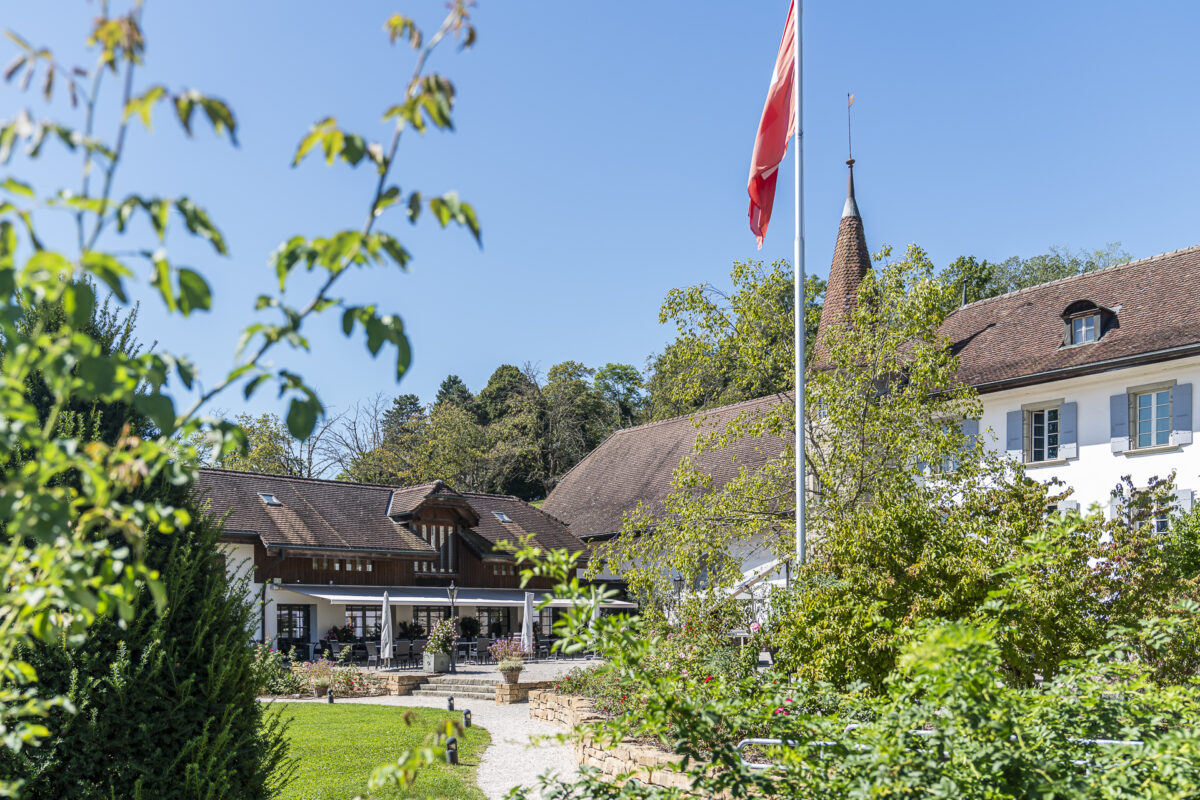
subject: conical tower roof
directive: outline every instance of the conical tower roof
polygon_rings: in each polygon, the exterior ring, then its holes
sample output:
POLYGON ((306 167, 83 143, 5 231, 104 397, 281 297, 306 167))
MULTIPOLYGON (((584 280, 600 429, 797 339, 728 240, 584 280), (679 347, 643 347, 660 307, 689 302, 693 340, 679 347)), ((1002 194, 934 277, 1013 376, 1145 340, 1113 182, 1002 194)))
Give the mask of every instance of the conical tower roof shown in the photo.
POLYGON ((831 326, 846 323, 851 317, 856 301, 859 285, 870 269, 871 259, 866 244, 863 222, 855 198, 853 169, 854 159, 846 161, 849 168, 847 195, 840 224, 826 290, 824 303, 818 330, 818 352, 820 348, 820 336, 831 326))

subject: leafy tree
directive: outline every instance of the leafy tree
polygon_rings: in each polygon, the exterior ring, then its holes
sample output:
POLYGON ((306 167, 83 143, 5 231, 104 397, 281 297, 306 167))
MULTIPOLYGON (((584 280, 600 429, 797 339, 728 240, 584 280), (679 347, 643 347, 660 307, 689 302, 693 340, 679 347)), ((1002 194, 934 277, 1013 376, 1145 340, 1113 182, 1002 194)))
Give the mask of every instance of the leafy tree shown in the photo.
POLYGON ((521 406, 521 401, 536 392, 537 386, 533 379, 516 366, 505 364, 497 368, 490 377, 485 387, 480 392, 477 399, 481 421, 486 424, 496 422, 516 412, 521 406))
POLYGON ((596 371, 594 377, 594 386, 610 409, 612 429, 617 429, 639 424, 643 421, 646 400, 645 393, 645 382, 640 372, 633 365, 608 363, 602 368, 596 371))
MULTIPOLYGON (((863 281, 850 325, 830 328, 822 342, 821 359, 807 375, 806 472, 809 482, 807 518, 811 539, 818 542, 851 528, 875 501, 926 503, 933 507, 987 474, 979 446, 969 444, 957 420, 978 416, 979 408, 969 389, 955 382, 956 361, 938 334, 946 288, 932 277, 932 267, 922 250, 913 247, 900 260, 884 262, 863 281), (927 483, 916 465, 956 462, 952 480, 927 483)), ((665 605, 673 589, 669 578, 681 574, 690 585, 704 585, 714 593, 740 580, 741 553, 749 546, 763 546, 781 559, 794 555, 794 402, 780 394, 778 403, 743 412, 722 430, 699 437, 692 456, 675 471, 672 490, 662 509, 641 507, 627 518, 619 536, 604 544, 598 557, 617 567, 639 597, 653 607, 665 605), (748 441, 759 455, 726 485, 714 485, 707 467, 748 441)), ((723 310, 707 302, 702 291, 689 295, 696 305, 693 329, 722 331, 719 348, 713 347, 713 362, 720 363, 719 351, 750 355, 773 341, 772 363, 778 364, 780 386, 791 387, 792 337, 747 312, 732 326, 723 310)), ((778 293, 782 274, 778 270, 760 275, 765 286, 743 283, 739 292, 748 299, 778 293)), ((749 302, 742 307, 762 311, 762 304, 749 302)))
POLYGON ((400 395, 389 403, 381 393, 357 403, 341 415, 329 433, 327 448, 330 457, 340 468, 339 479, 378 484, 404 484, 416 482, 416 464, 421 441, 426 434, 428 420, 417 396, 412 394, 400 395))
POLYGON ((435 405, 440 405, 444 403, 451 403, 467 409, 474 409, 475 398, 459 376, 451 374, 440 385, 435 400, 435 405))
POLYGON ((329 449, 327 440, 333 425, 338 421, 337 417, 327 418, 318 423, 310 436, 303 440, 295 439, 277 414, 263 413, 256 417, 249 414, 239 414, 233 419, 245 435, 246 449, 227 452, 212 460, 213 465, 221 468, 271 474, 313 478, 323 476, 333 464, 335 460, 329 449))
POLYGON ((566 472, 598 445, 611 430, 609 411, 604 398, 591 379, 595 372, 576 361, 566 361, 551 367, 547 374, 547 380, 540 392, 544 408, 542 432, 539 437, 542 443, 541 473, 539 477, 544 491, 548 492, 566 472))
MULTIPOLYGON (((38 645, 79 648, 107 617, 126 627, 163 620, 163 641, 173 638, 171 602, 190 586, 181 561, 150 558, 157 537, 175 537, 188 556, 195 515, 154 488, 163 485, 184 492, 194 479, 195 436, 206 435, 219 459, 240 436, 235 425, 199 417, 199 410, 236 385, 248 396, 269 385, 288 401, 287 429, 300 440, 308 437, 324 411, 314 389, 296 373, 271 363, 278 347, 308 348, 304 327, 314 315, 339 309, 347 336, 360 326, 373 356, 386 344, 395 348, 397 376, 407 368, 411 355, 401 319, 373 305, 351 305, 334 293, 360 267, 376 264, 406 265, 412 256, 379 222, 401 196, 391 181, 402 130, 451 129, 454 87, 445 77, 423 73, 430 51, 449 35, 469 46, 475 39, 465 2, 454 2, 443 25, 427 40, 407 17, 388 20, 393 39, 404 33, 420 55, 399 102, 386 112, 392 135, 386 148, 323 118, 299 143, 296 164, 319 144, 327 162, 374 165, 362 228, 314 238, 292 237, 272 257, 280 292, 258 298, 255 308, 278 317, 247 326, 233 368, 180 411, 172 394, 196 390, 194 367, 185 359, 162 351, 123 353, 91 334, 96 293, 82 278, 89 276, 126 304, 136 273, 132 259, 145 259, 152 288, 171 314, 187 315, 211 309, 211 288, 199 271, 174 264, 167 248, 180 227, 208 243, 219 256, 229 253, 225 239, 206 211, 188 196, 114 195, 119 167, 130 157, 128 127, 150 122, 165 102, 189 136, 205 126, 236 144, 237 120, 227 103, 194 89, 176 91, 140 79, 147 66, 141 2, 101 3, 87 42, 98 57, 91 69, 62 64, 49 48, 34 47, 14 33, 8 37, 18 50, 4 77, 28 88, 35 73, 47 100, 58 90, 78 102, 79 124, 34 119, 27 109, 0 123, 0 162, 9 163, 18 151, 35 160, 64 146, 82 158, 80 191, 43 196, 13 168, 0 186, 8 199, 0 202, 0 478, 0 726, 6 761, 39 744, 53 752, 62 712, 71 712, 70 698, 43 684, 26 655, 38 645), (77 427, 67 410, 129 406, 154 427, 143 437, 122 426, 111 444, 95 438, 96 426, 77 427), (303 306, 288 306, 287 280, 299 265, 320 276, 319 288, 303 306), (75 244, 46 238, 41 222, 49 212, 74 218, 75 244), (23 326, 29 303, 63 310, 23 326), (134 217, 148 220, 154 239, 135 241, 134 217), (43 421, 28 389, 39 380, 44 388, 43 421), (116 80, 115 108, 101 107, 116 80), (129 237, 120 248, 108 248, 113 233, 129 237)), ((217 798, 267 795, 253 780, 271 770, 279 732, 262 726, 259 706, 240 704, 254 687, 244 682, 236 691, 196 682, 187 691, 211 693, 218 706, 160 704, 160 725, 176 725, 184 750, 159 755, 187 758, 167 793, 173 796, 217 798)), ((476 212, 452 191, 436 197, 412 191, 403 206, 414 223, 425 206, 440 225, 458 224, 480 239, 476 212)), ((77 676, 80 681, 118 680, 129 664, 118 651, 107 655, 117 672, 77 676)), ((194 673, 168 661, 140 673, 182 681, 194 673)), ((7 771, 0 775, 0 794, 20 795, 22 782, 7 771)), ((164 685, 138 685, 136 694, 164 698, 172 694, 164 685)), ((232 681, 239 675, 236 661, 212 678, 232 681)), ((162 782, 148 776, 144 785, 156 797, 162 782)), ((214 638, 169 644, 198 648, 214 638)), ((244 635, 244 629, 229 628, 225 643, 244 635)), ((134 761, 133 753, 122 750, 113 757, 134 761)), ((209 619, 234 620, 235 610, 209 619)))
MULTIPOLYGON (((790 390, 794 355, 793 272, 788 262, 778 261, 768 269, 760 262, 735 262, 730 274, 733 290, 728 291, 706 284, 670 291, 660 311, 660 323, 674 322, 679 334, 653 362, 648 388, 652 418, 663 419, 790 390)), ((824 281, 810 277, 806 289, 806 335, 815 336, 820 310, 818 299, 824 290, 824 281)))
POLYGON ((1089 271, 1116 265, 1130 260, 1130 254, 1122 248, 1120 242, 1113 242, 1100 249, 1075 251, 1055 246, 1046 253, 1023 259, 1013 256, 1001 262, 980 261, 973 256, 961 256, 943 270, 940 277, 952 290, 948 300, 948 311, 961 305, 1089 271))
POLYGON ((430 410, 428 427, 419 444, 412 483, 442 479, 460 491, 489 491, 490 470, 490 444, 487 430, 470 411, 452 403, 433 405, 430 410))

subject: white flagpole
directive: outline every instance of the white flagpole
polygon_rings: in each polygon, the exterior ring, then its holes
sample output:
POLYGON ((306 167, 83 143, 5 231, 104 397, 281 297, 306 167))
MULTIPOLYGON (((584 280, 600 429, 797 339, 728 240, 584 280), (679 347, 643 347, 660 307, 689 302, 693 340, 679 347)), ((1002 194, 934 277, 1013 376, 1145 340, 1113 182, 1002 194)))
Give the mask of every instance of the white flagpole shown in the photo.
POLYGON ((796 540, 797 562, 801 565, 806 562, 805 489, 805 344, 805 284, 803 194, 801 182, 803 158, 802 48, 802 26, 803 0, 796 0, 794 92, 797 116, 794 180, 795 235, 794 244, 795 284, 794 290, 795 328, 794 332, 796 401, 795 445, 796 459, 795 473, 796 499, 796 540))

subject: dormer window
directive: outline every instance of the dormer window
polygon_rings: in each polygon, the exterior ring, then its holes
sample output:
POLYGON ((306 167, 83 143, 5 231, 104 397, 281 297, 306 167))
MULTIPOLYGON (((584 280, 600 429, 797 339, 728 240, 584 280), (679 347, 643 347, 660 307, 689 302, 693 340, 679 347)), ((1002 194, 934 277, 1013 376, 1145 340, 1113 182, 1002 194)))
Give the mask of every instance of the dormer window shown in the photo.
POLYGON ((1099 314, 1090 314, 1080 317, 1076 317, 1071 320, 1071 344, 1077 345, 1096 341, 1099 324, 1099 314))
POLYGON ((512 523, 513 521, 508 515, 503 512, 493 511, 493 515, 502 523, 512 523))
POLYGON ((282 506, 282 504, 273 493, 259 492, 258 495, 267 506, 282 506))
POLYGON ((1079 300, 1070 304, 1061 314, 1066 326, 1063 343, 1064 348, 1098 342, 1110 329, 1117 327, 1117 312, 1120 308, 1107 308, 1089 300, 1079 300))

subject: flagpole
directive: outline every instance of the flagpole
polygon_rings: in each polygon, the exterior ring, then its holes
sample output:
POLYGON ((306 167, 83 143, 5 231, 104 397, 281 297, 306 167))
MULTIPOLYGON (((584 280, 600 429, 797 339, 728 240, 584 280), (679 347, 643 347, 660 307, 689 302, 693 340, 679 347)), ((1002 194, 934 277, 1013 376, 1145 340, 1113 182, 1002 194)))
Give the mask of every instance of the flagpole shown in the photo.
POLYGON ((806 562, 805 475, 805 336, 806 328, 803 193, 801 182, 803 157, 802 46, 802 24, 803 0, 796 0, 795 27, 795 46, 794 93, 796 105, 796 143, 794 165, 794 198, 795 220, 794 261, 796 265, 794 295, 795 320, 794 333, 796 387, 796 441, 795 445, 796 459, 795 475, 796 497, 796 547, 798 564, 802 565, 806 562))

